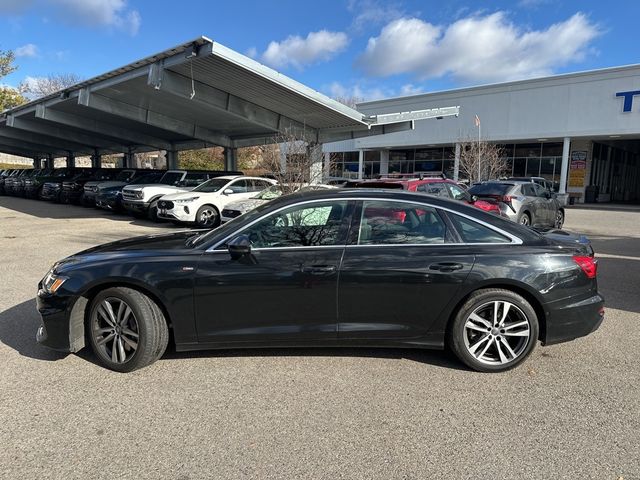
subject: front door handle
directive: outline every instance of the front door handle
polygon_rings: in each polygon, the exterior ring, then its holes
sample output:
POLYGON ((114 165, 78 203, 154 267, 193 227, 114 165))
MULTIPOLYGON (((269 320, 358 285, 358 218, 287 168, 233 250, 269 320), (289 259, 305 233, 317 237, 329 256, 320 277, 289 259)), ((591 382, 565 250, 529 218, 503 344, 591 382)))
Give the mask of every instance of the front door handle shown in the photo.
POLYGON ((441 263, 436 263, 429 266, 429 270, 434 270, 442 272, 451 272, 463 269, 463 265, 459 263, 447 262, 443 262, 441 263))
POLYGON ((334 273, 337 269, 335 265, 314 265, 310 266, 303 266, 301 270, 303 273, 307 273, 313 275, 324 275, 334 273))

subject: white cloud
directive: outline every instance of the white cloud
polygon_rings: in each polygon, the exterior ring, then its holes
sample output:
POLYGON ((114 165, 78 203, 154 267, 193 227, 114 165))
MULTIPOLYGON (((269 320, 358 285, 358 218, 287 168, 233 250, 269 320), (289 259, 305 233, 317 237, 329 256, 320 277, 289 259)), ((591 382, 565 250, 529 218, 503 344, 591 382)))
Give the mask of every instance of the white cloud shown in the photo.
POLYGON ((32 1, 30 0, 0 0, 0 13, 13 14, 20 13, 31 5, 32 1))
POLYGON ((419 94, 424 93, 424 88, 418 85, 414 85, 410 83, 402 86, 399 93, 402 96, 415 95, 419 94))
POLYGON ((14 50, 15 56, 18 57, 36 57, 38 54, 38 47, 34 44, 30 43, 19 47, 14 50))
POLYGON ((386 23, 394 19, 402 17, 405 13, 396 5, 389 2, 381 3, 375 0, 349 0, 347 9, 354 14, 351 29, 360 31, 386 23))
POLYGON ((129 9, 126 0, 46 0, 47 3, 57 8, 58 15, 69 23, 78 23, 82 25, 91 27, 100 26, 115 28, 126 32, 132 35, 138 34, 141 22, 140 13, 136 10, 129 9))
POLYGON ((245 53, 247 57, 254 58, 256 57, 258 53, 256 47, 252 46, 253 47, 248 48, 245 53))
POLYGON ((437 26, 416 18, 405 18, 392 21, 383 28, 379 36, 370 38, 365 51, 358 61, 367 73, 377 76, 385 76, 409 73, 420 79, 434 78, 450 75, 460 82, 480 82, 505 81, 552 74, 554 68, 583 59, 589 50, 591 41, 601 34, 601 30, 582 13, 577 13, 567 20, 552 25, 544 30, 525 30, 511 23, 503 11, 484 16, 472 16, 458 20, 445 27, 437 26))
POLYGON ((345 99, 353 99, 357 102, 383 99, 395 96, 395 93, 393 89, 383 88, 376 86, 368 86, 357 82, 347 86, 339 82, 333 82, 322 89, 332 98, 345 99))
POLYGON ((305 39, 297 35, 291 36, 280 42, 272 41, 262 55, 262 59, 265 63, 277 68, 284 68, 291 66, 300 69, 307 65, 321 61, 328 60, 341 51, 347 46, 349 40, 346 34, 342 32, 333 32, 325 30, 309 33, 305 39))

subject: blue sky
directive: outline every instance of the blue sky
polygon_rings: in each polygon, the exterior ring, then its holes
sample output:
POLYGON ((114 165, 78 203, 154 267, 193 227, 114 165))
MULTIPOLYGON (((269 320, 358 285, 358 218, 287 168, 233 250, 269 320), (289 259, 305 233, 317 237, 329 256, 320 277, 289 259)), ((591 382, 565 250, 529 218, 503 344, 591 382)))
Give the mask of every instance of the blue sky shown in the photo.
POLYGON ((26 78, 58 73, 73 73, 88 78, 202 35, 250 56, 328 95, 371 99, 438 90, 639 62, 640 1, 597 1, 527 0, 476 2, 458 0, 434 1, 326 0, 322 2, 292 1, 204 1, 200 2, 156 0, 0 0, 0 49, 16 51, 19 70, 2 81, 14 86, 26 78))

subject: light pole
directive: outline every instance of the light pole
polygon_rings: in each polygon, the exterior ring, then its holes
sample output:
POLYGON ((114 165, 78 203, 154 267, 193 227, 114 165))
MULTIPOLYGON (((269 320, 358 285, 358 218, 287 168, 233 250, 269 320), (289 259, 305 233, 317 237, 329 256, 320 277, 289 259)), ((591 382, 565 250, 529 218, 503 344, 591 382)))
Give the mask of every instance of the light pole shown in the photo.
POLYGON ((481 128, 481 124, 479 116, 476 113, 475 118, 475 124, 478 129, 478 182, 482 181, 481 180, 481 128))

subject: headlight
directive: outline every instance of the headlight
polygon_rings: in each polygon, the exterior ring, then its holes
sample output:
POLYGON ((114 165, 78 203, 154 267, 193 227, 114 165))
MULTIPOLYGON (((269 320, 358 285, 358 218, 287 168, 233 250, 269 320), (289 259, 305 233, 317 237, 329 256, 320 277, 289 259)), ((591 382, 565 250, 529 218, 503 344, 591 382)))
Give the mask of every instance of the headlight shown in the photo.
POLYGON ((191 197, 182 199, 174 200, 174 203, 189 203, 198 199, 200 198, 197 196, 193 197, 191 197))
POLYGON ((53 273, 53 269, 51 269, 44 278, 42 282, 42 286, 44 291, 50 294, 55 294, 56 292, 63 284, 69 277, 60 276, 53 273))
POLYGON ((143 199, 143 195, 144 196, 142 191, 139 191, 135 193, 135 197, 138 199, 143 199))

